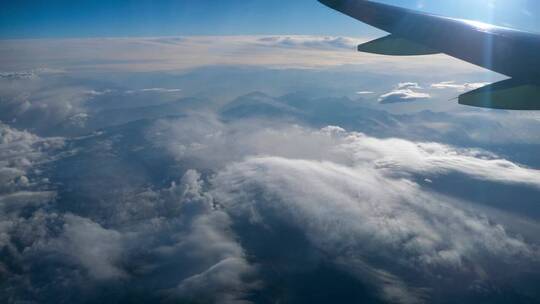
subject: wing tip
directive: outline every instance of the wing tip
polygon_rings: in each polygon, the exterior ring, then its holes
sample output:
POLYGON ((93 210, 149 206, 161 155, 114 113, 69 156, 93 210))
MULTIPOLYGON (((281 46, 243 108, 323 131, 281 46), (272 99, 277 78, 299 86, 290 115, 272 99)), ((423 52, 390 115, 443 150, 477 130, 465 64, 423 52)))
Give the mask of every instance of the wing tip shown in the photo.
POLYGON ((343 4, 344 1, 342 0, 317 0, 321 3, 333 9, 335 9, 339 7, 343 4))
POLYGON ((540 110, 540 86, 514 79, 508 79, 503 81, 491 84, 483 87, 463 94, 459 96, 459 104, 469 106, 494 109, 507 110, 518 110, 527 111, 540 110))

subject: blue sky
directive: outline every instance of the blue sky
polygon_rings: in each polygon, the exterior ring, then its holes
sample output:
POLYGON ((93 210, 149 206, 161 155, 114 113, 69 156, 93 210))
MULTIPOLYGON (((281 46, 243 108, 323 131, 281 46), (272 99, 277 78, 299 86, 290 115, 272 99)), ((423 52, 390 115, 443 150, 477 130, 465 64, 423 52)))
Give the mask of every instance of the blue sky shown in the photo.
MULTIPOLYGON (((376 33, 371 29, 337 13, 331 11, 314 0, 296 0, 292 1, 274 0, 172 0, 151 1, 147 0, 70 1, 61 0, 20 0, 5 2, 0 13, 0 38, 88 37, 149 36, 195 35, 294 34, 316 34, 357 36, 376 33)), ((474 19, 531 30, 536 30, 540 25, 539 15, 540 3, 534 0, 382 0, 383 2, 451 16, 474 19)))

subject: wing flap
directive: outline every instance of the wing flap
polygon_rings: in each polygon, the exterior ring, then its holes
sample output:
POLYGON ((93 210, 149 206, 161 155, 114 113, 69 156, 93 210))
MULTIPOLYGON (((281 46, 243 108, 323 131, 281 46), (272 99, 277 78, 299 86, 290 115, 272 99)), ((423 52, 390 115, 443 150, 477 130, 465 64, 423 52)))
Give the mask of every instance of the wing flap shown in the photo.
POLYGON ((499 82, 477 89, 459 96, 459 103, 463 105, 495 109, 518 110, 540 110, 540 85, 533 84, 513 79, 509 79, 499 82))
POLYGON ((402 56, 408 56, 429 55, 441 53, 438 51, 412 41, 393 35, 389 35, 363 44, 358 46, 358 51, 363 52, 383 55, 402 56))

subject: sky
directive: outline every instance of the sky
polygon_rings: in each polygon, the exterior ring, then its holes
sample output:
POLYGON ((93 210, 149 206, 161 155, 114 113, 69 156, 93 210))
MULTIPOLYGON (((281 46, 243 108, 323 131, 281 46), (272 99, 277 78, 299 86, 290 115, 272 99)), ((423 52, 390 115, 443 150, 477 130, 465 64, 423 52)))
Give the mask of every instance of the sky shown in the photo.
MULTIPOLYGON (((357 36, 369 34, 375 35, 375 31, 364 25, 329 9, 314 0, 283 1, 279 0, 174 0, 152 1, 147 0, 73 1, 62 0, 42 1, 8 1, 4 0, 0 14, 0 39, 25 38, 119 37, 197 35, 309 34, 318 35, 340 35, 357 36)), ((407 7, 450 16, 472 19, 534 31, 540 26, 540 21, 537 13, 540 7, 539 1, 527 0, 466 0, 444 1, 414 0, 381 0, 380 2, 407 7)))

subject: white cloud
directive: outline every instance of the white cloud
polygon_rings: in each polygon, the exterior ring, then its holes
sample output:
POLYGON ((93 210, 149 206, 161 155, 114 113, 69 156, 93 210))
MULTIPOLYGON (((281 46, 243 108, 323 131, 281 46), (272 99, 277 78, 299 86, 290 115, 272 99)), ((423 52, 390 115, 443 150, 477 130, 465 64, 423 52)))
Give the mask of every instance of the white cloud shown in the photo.
MULTIPOLYGON (((0 210, 8 214, 15 211, 19 211, 24 208, 31 207, 37 207, 46 203, 54 200, 57 194, 53 191, 29 191, 21 190, 19 191, 2 195, 0 195, 0 210)), ((23 175, 24 176, 20 176, 19 180, 27 180, 27 177, 23 175)), ((14 186, 8 184, 8 186, 14 186)))
POLYGON ((422 100, 426 100, 431 98, 431 94, 415 91, 416 90, 421 90, 422 88, 418 83, 412 82, 402 82, 404 83, 399 83, 393 91, 384 94, 379 97, 378 101, 382 104, 387 104, 408 102, 422 100))
POLYGON ((172 293, 173 297, 177 296, 186 300, 207 302, 208 303, 230 304, 237 303, 249 303, 243 299, 249 291, 248 287, 256 287, 256 284, 251 286, 246 286, 243 281, 243 276, 254 273, 254 268, 243 259, 229 258, 219 262, 204 272, 193 276, 183 281, 172 293))
POLYGON ((444 81, 446 82, 435 83, 431 85, 432 88, 439 89, 452 89, 456 90, 460 92, 464 92, 474 90, 485 86, 489 84, 490 83, 485 82, 471 83, 464 83, 460 84, 455 82, 456 81, 444 81))
POLYGON ((121 265, 124 247, 122 243, 122 236, 119 232, 104 228, 100 225, 88 219, 73 215, 68 214, 64 216, 65 222, 63 228, 63 232, 59 239, 55 240, 52 245, 60 254, 68 256, 82 265, 88 272, 91 277, 98 280, 123 278, 128 275, 122 270, 121 265))
MULTIPOLYGON (((56 277, 67 278, 74 283, 65 283, 76 292, 80 280, 86 284, 104 280, 141 284, 151 281, 156 284, 155 292, 172 300, 205 299, 209 302, 237 303, 262 286, 258 263, 253 265, 234 225, 236 219, 271 230, 282 223, 295 227, 308 239, 306 251, 321 253, 325 261, 355 276, 388 301, 411 303, 422 299, 426 289, 415 289, 399 269, 427 278, 417 284, 434 290, 444 285, 437 275, 463 277, 482 282, 489 281, 492 260, 510 276, 520 274, 524 266, 536 265, 537 252, 534 246, 473 207, 465 208, 462 201, 426 190, 441 177, 454 173, 491 183, 513 184, 540 189, 540 172, 500 158, 493 154, 473 149, 460 149, 447 145, 398 139, 380 139, 332 126, 319 130, 273 122, 253 121, 225 124, 214 116, 198 114, 186 119, 159 121, 143 135, 157 149, 164 149, 182 165, 188 159, 190 166, 218 174, 208 184, 198 171, 188 170, 179 182, 172 183, 169 187, 147 186, 125 189, 90 206, 81 206, 75 214, 62 214, 54 209, 40 208, 30 217, 11 217, 0 222, 0 246, 9 250, 17 264, 27 263, 29 269, 46 259, 55 263, 56 277), (165 279, 162 275, 164 268, 172 269, 165 279), (373 263, 371 257, 381 258, 382 264, 373 263), (510 259, 517 261, 510 267, 510 259)), ((30 146, 32 155, 45 141, 50 148, 55 145, 32 134, 7 129, 0 145, 12 145, 11 153, 0 151, 16 160, 15 148, 30 146)), ((27 186, 35 181, 23 172, 38 160, 28 157, 28 161, 14 161, 20 165, 6 167, 5 178, 27 186)), ((31 273, 23 272, 22 277, 31 277, 31 273)))
POLYGON ((14 80, 29 79, 34 79, 38 77, 36 73, 32 71, 24 71, 22 72, 0 72, 0 79, 14 80))
MULTIPOLYGON (((41 183, 39 172, 36 167, 54 159, 54 153, 64 146, 64 140, 60 138, 41 138, 33 134, 26 131, 19 131, 4 124, 0 123, 0 208, 6 208, 13 211, 18 210, 28 205, 33 205, 49 201, 54 196, 54 192, 44 191, 34 191, 35 185, 41 183), (34 175, 33 179, 28 179, 30 174, 34 175)), ((4 213, 8 210, 4 209, 4 213)))
POLYGON ((435 143, 421 143, 398 139, 377 139, 358 133, 350 133, 345 139, 345 145, 356 161, 371 161, 376 169, 400 175, 411 173, 434 175, 446 174, 450 172, 458 172, 471 177, 484 180, 509 184, 523 184, 540 188, 540 170, 523 167, 485 151, 473 149, 458 149, 447 145, 435 143))
POLYGON ((426 100, 431 98, 431 95, 427 93, 416 92, 410 89, 397 89, 391 92, 381 95, 378 100, 382 104, 390 104, 395 103, 408 102, 422 100, 426 100))
MULTIPOLYGON (((345 267, 365 254, 378 256, 387 251, 389 261, 398 256, 397 261, 389 262, 406 265, 421 272, 430 272, 432 268, 471 274, 475 278, 478 268, 470 268, 471 262, 489 273, 490 265, 483 263, 477 256, 491 256, 502 263, 518 256, 533 261, 538 254, 532 246, 479 212, 465 210, 457 200, 425 190, 439 178, 457 172, 465 177, 496 183, 521 185, 540 189, 540 171, 524 167, 478 149, 460 149, 443 144, 394 139, 380 139, 334 127, 313 131, 301 127, 263 126, 257 131, 239 123, 226 126, 198 119, 192 122, 162 123, 148 135, 168 148, 180 160, 185 158, 202 167, 223 168, 213 183, 215 196, 220 203, 224 203, 227 211, 251 218, 251 222, 271 227, 264 214, 276 212, 289 223, 309 234, 316 248, 324 248, 331 256, 348 261, 345 267), (168 138, 168 142, 161 142, 160 137, 168 138), (193 127, 201 133, 189 132, 193 127), (197 128, 197 122, 205 128, 197 128), (417 185, 416 180, 425 182, 417 185)), ((404 287, 397 276, 391 285, 410 295, 417 293, 404 287)), ((381 284, 385 277, 366 275, 381 284)), ((391 269, 369 269, 370 274, 391 269)))
MULTIPOLYGON (((168 298, 184 300, 203 300, 214 303, 245 303, 240 299, 250 290, 257 287, 255 276, 256 268, 248 263, 243 249, 236 240, 236 236, 231 231, 231 220, 228 214, 215 208, 214 198, 208 193, 204 191, 205 186, 199 173, 192 170, 188 170, 179 185, 173 184, 169 189, 165 190, 159 195, 161 203, 168 202, 172 204, 163 209, 171 215, 170 211, 175 209, 175 204, 181 204, 181 208, 177 214, 183 227, 173 233, 172 238, 177 241, 172 244, 159 246, 153 250, 158 258, 166 261, 170 259, 185 260, 200 271, 195 273, 191 272, 186 272, 177 287, 163 292, 168 298)), ((142 226, 141 236, 145 234, 146 226, 142 226)), ((169 224, 164 226, 167 230, 169 224)), ((139 241, 140 237, 133 241, 139 241)), ((181 269, 177 270, 182 273, 181 269)))
POLYGON ((260 129, 253 130, 241 123, 224 126, 218 122, 206 121, 199 118, 191 123, 185 120, 175 123, 161 122, 147 135, 166 148, 180 161, 184 158, 203 168, 222 168, 213 182, 213 195, 229 213, 248 218, 250 222, 271 228, 273 224, 265 215, 277 213, 281 219, 307 233, 315 248, 323 249, 328 255, 340 260, 349 271, 365 256, 385 256, 389 264, 385 269, 359 267, 358 276, 375 283, 388 298, 392 292, 413 297, 418 296, 417 291, 409 289, 391 269, 405 265, 422 273, 428 273, 434 269, 470 275, 483 281, 483 276, 477 274, 478 270, 489 273, 490 265, 484 263, 478 256, 490 256, 502 263, 499 267, 507 267, 506 262, 513 258, 533 261, 538 254, 532 245, 513 234, 478 211, 465 210, 459 200, 425 190, 439 177, 457 173, 469 178, 501 184, 517 184, 540 189, 540 171, 518 165, 481 150, 456 148, 443 144, 394 139, 380 139, 353 132, 348 132, 338 127, 330 127, 316 131, 297 126, 264 126, 259 122, 260 129), (199 132, 191 132, 192 127, 199 132), (421 185, 414 181, 424 181, 421 185))
POLYGON ((39 134, 45 134, 52 128, 56 127, 71 116, 86 112, 85 102, 96 96, 97 91, 94 92, 80 85, 75 85, 63 83, 59 85, 51 85, 48 81, 39 79, 28 84, 17 82, 6 86, 2 92, 0 98, 0 119, 18 126, 23 126, 39 134))
POLYGON ((347 37, 319 36, 288 36, 214 36, 133 38, 83 39, 56 40, 52 39, 11 41, 0 45, 0 51, 6 48, 10 48, 9 56, 0 57, 0 65, 8 69, 33 68, 37 61, 41 66, 72 71, 87 70, 114 71, 172 71, 187 70, 199 67, 221 65, 259 66, 274 68, 326 68, 348 66, 359 66, 364 71, 400 74, 437 69, 451 73, 477 72, 481 69, 442 55, 431 56, 428 63, 425 59, 415 58, 403 58, 359 53, 354 50, 356 45, 367 40, 347 37), (39 58, 28 56, 39 52, 39 58), (62 61, 56 60, 61 55, 62 61))
POLYGON ((111 93, 115 91, 108 89, 100 91, 98 90, 87 90, 83 92, 83 93, 92 97, 105 95, 111 93))
POLYGON ((146 88, 148 89, 133 90, 129 90, 124 93, 128 94, 132 94, 148 92, 163 93, 177 93, 183 91, 180 89, 176 89, 158 88, 146 88))
POLYGON ((158 121, 146 134, 147 138, 166 150, 178 160, 191 159, 194 165, 206 168, 219 168, 231 162, 239 161, 248 156, 267 155, 289 158, 324 160, 347 164, 351 162, 369 162, 375 169, 405 176, 416 174, 430 176, 443 175, 456 172, 477 179, 508 184, 521 184, 540 188, 540 171, 522 166, 501 158, 496 155, 480 149, 461 149, 448 145, 431 142, 416 142, 399 138, 380 139, 355 132, 348 132, 338 127, 331 127, 315 132, 300 126, 277 124, 269 122, 257 121, 259 128, 250 128, 254 121, 246 121, 225 125, 213 116, 200 116, 196 115, 190 118, 173 121, 158 121))
MULTIPOLYGON (((506 271, 509 259, 516 259, 515 268, 507 268, 509 277, 519 272, 523 263, 535 267, 537 251, 528 241, 519 237, 472 207, 467 212, 460 201, 426 190, 438 182, 438 178, 454 173, 495 184, 513 184, 540 189, 540 172, 480 150, 457 148, 442 144, 395 139, 380 139, 334 127, 318 130, 263 121, 224 123, 218 118, 205 114, 194 114, 186 120, 161 120, 144 133, 144 140, 156 144, 140 147, 141 156, 147 149, 164 149, 177 160, 180 168, 186 164, 201 169, 205 176, 189 169, 180 181, 169 185, 134 185, 95 200, 83 197, 81 201, 51 203, 57 194, 39 167, 55 158, 54 153, 65 144, 61 138, 44 138, 0 124, 0 249, 8 254, 10 264, 0 261, 0 276, 8 278, 7 288, 32 293, 49 292, 53 285, 77 294, 80 282, 92 289, 94 281, 109 280, 139 286, 151 281, 156 292, 179 301, 197 299, 221 303, 238 303, 258 287, 259 266, 251 263, 239 236, 234 231, 236 218, 271 230, 276 224, 271 216, 295 227, 308 237, 308 249, 319 253, 343 270, 359 277, 389 301, 414 302, 422 296, 397 269, 419 273, 436 283, 439 269, 482 281, 490 274, 489 257, 501 264, 497 267, 506 271), (31 272, 40 268, 39 276, 58 280, 40 285, 31 272), (380 257, 384 264, 376 266, 369 257, 380 257), (205 182, 206 176, 218 172, 211 184, 205 182)), ((277 67, 331 67, 343 64, 370 64, 377 69, 394 59, 367 57, 347 50, 353 40, 337 38, 286 37, 272 40, 259 37, 197 37, 181 39, 157 38, 63 41, 70 51, 67 60, 73 69, 183 69, 210 64, 247 64, 277 67), (103 45, 108 55, 96 54, 91 45, 103 45), (164 48, 163 59, 150 51, 157 45, 164 48), (122 61, 127 46, 135 52, 122 61), (111 54, 119 61, 99 61, 111 54)), ((29 90, 13 100, 21 103, 16 113, 33 113, 50 123, 65 119, 77 126, 83 126, 90 117, 81 106, 87 99, 113 93, 177 93, 181 89, 150 87, 145 90, 89 90, 83 87, 29 90)), ((385 97, 408 100, 429 98, 418 83, 401 83, 385 97)), ((103 144, 112 146, 105 154, 130 166, 133 162, 113 149, 113 138, 103 144)), ((454 125, 435 122, 433 128, 455 129, 454 125)), ((53 45, 59 41, 37 41, 38 45, 53 45)), ((93 191, 93 180, 81 181, 93 191)), ((442 82, 441 87, 457 88, 442 82)), ((159 175, 159 183, 169 178, 159 175)))
POLYGON ((39 78, 41 75, 54 74, 63 73, 64 71, 62 70, 46 68, 37 68, 39 69, 34 69, 26 71, 6 72, 0 72, 0 79, 13 80, 30 80, 39 78))
MULTIPOLYGON (((387 300, 395 293, 414 298, 418 295, 400 280, 398 273, 392 273, 396 266, 425 274, 438 271, 466 274, 480 280, 486 279, 480 273, 490 273, 489 256, 500 262, 499 269, 506 268, 511 271, 528 267, 526 263, 511 266, 513 259, 532 262, 538 258, 538 253, 532 245, 509 233, 502 227, 478 212, 466 211, 454 199, 433 193, 412 180, 409 174, 436 176, 452 171, 494 182, 525 184, 534 187, 540 187, 540 171, 521 167, 478 151, 463 151, 439 144, 419 143, 394 139, 382 140, 355 133, 349 133, 334 127, 311 134, 325 155, 321 160, 311 152, 305 142, 295 142, 297 149, 305 147, 303 156, 297 152, 276 157, 271 153, 250 157, 226 166, 213 181, 213 194, 225 207, 228 212, 250 218, 256 213, 258 220, 251 222, 269 227, 273 225, 272 218, 265 218, 270 213, 307 234, 313 246, 339 261, 345 269, 376 285, 387 300), (384 261, 382 269, 369 263, 370 255, 384 261), (353 267, 359 263, 368 267, 353 267)), ((286 151, 290 140, 284 136, 279 144, 271 139, 272 143, 286 151)), ((295 138, 301 131, 287 131, 287 137, 295 138)))
MULTIPOLYGON (((422 191, 419 186, 407 180, 388 178, 371 169, 359 166, 351 168, 333 163, 268 157, 258 157, 232 165, 220 173, 215 181, 216 196, 234 211, 249 217, 254 210, 263 217, 268 208, 288 223, 305 232, 313 246, 332 256, 353 264, 367 256, 376 256, 389 264, 384 268, 391 272, 393 267, 400 265, 421 273, 436 269, 474 274, 477 269, 484 267, 483 271, 489 272, 489 268, 476 256, 492 256, 501 261, 509 261, 513 258, 531 256, 534 252, 524 242, 507 234, 503 227, 493 224, 481 216, 467 213, 454 206, 449 199, 422 191), (471 261, 477 268, 468 266, 471 261)), ((381 285, 384 279, 375 277, 378 281, 375 285, 381 285)), ((367 273, 361 272, 356 275, 363 277, 367 273)), ((369 272, 376 271, 374 265, 369 272)), ((273 225, 265 220, 265 225, 273 225)))
POLYGON ((337 49, 354 50, 358 44, 360 44, 362 40, 345 37, 317 36, 272 36, 260 38, 258 41, 266 45, 290 48, 301 48, 326 50, 331 49, 337 49))
MULTIPOLYGON (((256 269, 247 262, 242 248, 231 231, 231 220, 227 214, 216 209, 214 199, 204 190, 205 186, 198 172, 189 169, 179 182, 163 189, 135 189, 134 192, 108 198, 103 206, 98 205, 76 208, 77 214, 59 212, 56 208, 56 192, 39 168, 48 162, 57 159, 60 149, 64 147, 64 140, 60 138, 44 138, 0 124, 0 249, 8 254, 10 263, 0 262, 0 274, 10 279, 8 285, 14 292, 23 286, 19 279, 47 276, 52 281, 37 279, 25 287, 29 299, 42 297, 42 290, 52 290, 48 284, 60 284, 74 292, 97 281, 107 280, 128 282, 134 280, 133 271, 152 276, 154 269, 166 264, 185 262, 191 267, 180 267, 176 278, 177 289, 167 291, 167 295, 182 300, 201 294, 217 303, 233 303, 251 289, 257 287, 254 275, 256 269), (53 274, 46 268, 35 274, 34 267, 47 261, 55 264, 53 274), (107 208, 112 217, 99 216, 101 207, 107 208), (26 210, 33 208, 31 215, 22 215, 21 211, 26 210), (140 263, 151 256, 151 261, 140 263)), ((166 283, 166 288, 170 288, 171 281, 166 283)))
MULTIPOLYGON (((23 269, 17 275, 6 272, 11 290, 30 289, 25 296, 31 298, 41 298, 43 290, 50 292, 55 289, 50 285, 62 282, 62 295, 77 293, 104 280, 112 284, 131 284, 139 280, 153 280, 152 296, 179 301, 204 298, 214 303, 240 303, 245 294, 258 286, 255 274, 257 269, 249 263, 231 228, 231 220, 228 214, 216 208, 212 196, 204 190, 205 186, 198 171, 188 170, 179 183, 173 183, 168 188, 152 190, 136 189, 135 193, 127 193, 109 199, 110 213, 115 213, 112 219, 94 215, 95 210, 85 217, 81 211, 76 215, 71 213, 61 214, 53 209, 39 208, 29 217, 12 216, 0 220, 0 248, 9 251, 12 264, 23 269), (44 269, 34 273, 35 266, 47 262, 54 263, 54 271, 44 269), (36 278, 28 286, 18 281, 19 277, 36 278), (165 277, 162 273, 163 269, 171 267, 175 270, 165 277), (43 276, 55 281, 40 281, 43 276)), ((0 271, 6 267, 0 262, 0 271)))
POLYGON ((406 89, 411 89, 409 90, 418 89, 422 89, 422 88, 418 83, 414 82, 402 82, 404 83, 400 83, 397 85, 397 89, 405 90, 406 89))
MULTIPOLYGON (((10 127, 0 122, 0 249, 3 253, 5 259, 0 260, 0 274, 6 281, 17 280, 18 276, 12 273, 13 267, 22 269, 28 265, 25 259, 25 249, 30 251, 33 243, 48 234, 46 230, 47 220, 54 219, 54 214, 48 214, 37 211, 30 215, 22 213, 29 210, 40 210, 56 199, 57 194, 40 168, 55 159, 60 149, 64 147, 64 140, 60 138, 42 138, 26 131, 21 131, 10 127)), ((0 293, 6 291, 2 287, 0 293)), ((8 283, 3 286, 12 286, 8 283)))
POLYGON ((179 241, 174 250, 180 252, 187 256, 195 256, 205 269, 201 272, 194 274, 186 278, 175 288, 167 292, 169 297, 187 300, 193 300, 217 303, 246 303, 243 298, 247 292, 259 286, 255 280, 256 268, 248 263, 244 255, 243 248, 235 241, 234 236, 227 232, 230 228, 231 223, 228 215, 222 211, 217 211, 212 214, 198 218, 194 222, 188 235, 179 241))

